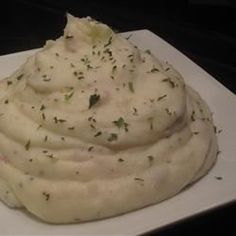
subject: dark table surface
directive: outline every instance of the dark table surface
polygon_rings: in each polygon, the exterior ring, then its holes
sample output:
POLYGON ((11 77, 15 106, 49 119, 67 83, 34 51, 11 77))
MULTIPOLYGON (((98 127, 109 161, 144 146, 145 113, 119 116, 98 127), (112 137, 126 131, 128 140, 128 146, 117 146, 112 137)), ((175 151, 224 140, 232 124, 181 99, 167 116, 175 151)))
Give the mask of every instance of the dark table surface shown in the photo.
MULTIPOLYGON (((80 17, 89 15, 96 19, 104 22, 121 32, 139 29, 149 29, 160 36, 182 52, 203 68, 230 90, 235 93, 236 88, 236 5, 233 0, 219 1, 184 0, 174 1, 167 0, 155 1, 155 4, 148 0, 144 1, 111 1, 73 0, 62 1, 58 0, 42 0, 40 1, 32 0, 1 1, 0 28, 0 55, 2 55, 34 48, 40 47, 44 45, 45 40, 58 37, 62 32, 65 22, 65 13, 69 12, 74 15, 80 17)), ((236 235, 236 203, 231 204, 165 228, 157 232, 148 233, 158 235, 194 235, 217 234, 236 235)))

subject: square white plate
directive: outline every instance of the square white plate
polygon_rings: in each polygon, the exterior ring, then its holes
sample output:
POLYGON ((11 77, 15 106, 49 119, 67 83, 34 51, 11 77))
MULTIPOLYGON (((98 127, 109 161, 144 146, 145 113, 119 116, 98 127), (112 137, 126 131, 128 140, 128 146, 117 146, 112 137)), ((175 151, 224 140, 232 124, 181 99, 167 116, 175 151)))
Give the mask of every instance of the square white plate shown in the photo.
MULTIPOLYGON (((51 225, 43 223, 32 218, 20 210, 11 210, 0 202, 0 235, 90 235, 94 234, 99 235, 135 235, 159 228, 195 215, 236 200, 236 147, 235 143, 236 137, 236 99, 234 94, 229 91, 207 73, 181 53, 159 37, 147 30, 141 30, 122 34, 125 36, 132 34, 130 40, 143 49, 150 49, 154 55, 161 59, 170 62, 183 76, 187 84, 191 85, 194 89, 198 91, 207 102, 214 114, 214 118, 216 126, 223 130, 218 136, 221 153, 216 164, 209 174, 189 188, 170 199, 149 207, 117 217, 93 222, 69 225, 51 225), (221 180, 216 180, 217 175, 224 178, 221 180)), ((33 54, 36 50, 31 50, 0 57, 0 79, 10 74, 23 63, 28 56, 33 54)))

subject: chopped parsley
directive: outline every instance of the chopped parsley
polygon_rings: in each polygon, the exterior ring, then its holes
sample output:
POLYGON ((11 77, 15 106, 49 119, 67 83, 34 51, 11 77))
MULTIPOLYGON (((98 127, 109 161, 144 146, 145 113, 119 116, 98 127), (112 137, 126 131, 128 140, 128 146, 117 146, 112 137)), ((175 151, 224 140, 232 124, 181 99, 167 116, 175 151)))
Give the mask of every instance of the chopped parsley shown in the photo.
POLYGON ((166 97, 168 96, 166 94, 157 98, 157 101, 159 101, 165 98, 166 97))
POLYGON ((124 128, 126 132, 128 132, 128 128, 129 124, 125 122, 125 121, 121 116, 118 120, 111 122, 113 123, 119 128, 124 128))
POLYGON ((129 89, 133 94, 134 92, 133 82, 129 82, 128 84, 129 88, 129 89))
POLYGON ((47 134, 44 138, 44 142, 47 142, 48 138, 47 134))
POLYGON ((63 123, 67 121, 63 119, 59 119, 55 116, 56 117, 53 117, 54 122, 57 123, 63 123))
POLYGON ((150 155, 148 156, 147 157, 149 161, 151 165, 152 164, 154 160, 154 157, 150 155))
POLYGON ((42 193, 42 194, 45 198, 46 202, 47 201, 50 199, 50 194, 45 192, 42 193))
POLYGON ((42 127, 41 123, 39 126, 38 124, 37 130, 41 128, 42 127))
POLYGON ((114 133, 111 133, 108 139, 106 139, 110 142, 114 141, 118 139, 118 135, 114 133))
POLYGON ((115 64, 112 68, 112 73, 115 73, 117 69, 117 66, 115 64))
POLYGON ((104 43, 104 47, 105 47, 109 46, 112 42, 112 35, 108 40, 108 41, 105 45, 104 43))
POLYGON ((72 93, 67 94, 66 93, 64 97, 65 101, 66 101, 70 100, 74 94, 74 91, 70 92, 72 93))
POLYGON ((102 132, 100 131, 98 132, 94 135, 94 137, 98 137, 98 136, 102 135, 102 132))
POLYGON ((215 176, 215 179, 220 180, 222 180, 224 178, 220 176, 215 176))
POLYGON ((131 34, 127 37, 125 38, 128 40, 134 35, 132 34, 131 34))
POLYGON ((89 109, 92 108, 96 103, 97 105, 97 103, 100 99, 100 95, 98 94, 94 94, 90 96, 89 101, 89 109))
POLYGON ((86 77, 82 76, 80 76, 76 79, 81 80, 85 78, 86 77))
POLYGON ((149 118, 148 119, 148 120, 150 124, 150 130, 153 130, 154 126, 153 128, 153 119, 155 118, 151 117, 149 118))
POLYGON ((16 78, 18 81, 21 80, 24 75, 25 74, 21 74, 16 77, 16 78))
POLYGON ((48 78, 44 78, 43 80, 44 82, 48 82, 52 79, 48 78))
POLYGON ((153 66, 153 68, 149 71, 146 73, 152 73, 159 72, 159 68, 158 70, 157 68, 153 66))
POLYGON ((191 116, 191 119, 194 123, 195 119, 195 111, 193 109, 191 116))
POLYGON ((177 87, 177 83, 176 85, 170 78, 166 78, 161 81, 163 82, 167 82, 170 86, 172 88, 177 87))
POLYGON ((45 120, 46 118, 45 114, 43 112, 42 114, 42 119, 45 120))
POLYGON ((75 37, 72 35, 66 35, 65 39, 66 38, 67 39, 71 39, 75 37))
POLYGON ((170 116, 172 115, 172 112, 167 108, 165 108, 166 113, 170 116))
POLYGON ((138 181, 142 181, 143 183, 144 179, 137 177, 135 177, 134 180, 138 181))
POLYGON ((44 110, 46 107, 43 103, 40 108, 40 111, 44 110))
POLYGON ((138 112, 137 108, 133 107, 134 112, 133 113, 134 116, 138 116, 138 112))
POLYGON ((30 149, 31 141, 29 139, 25 145, 25 149, 28 151, 30 149))

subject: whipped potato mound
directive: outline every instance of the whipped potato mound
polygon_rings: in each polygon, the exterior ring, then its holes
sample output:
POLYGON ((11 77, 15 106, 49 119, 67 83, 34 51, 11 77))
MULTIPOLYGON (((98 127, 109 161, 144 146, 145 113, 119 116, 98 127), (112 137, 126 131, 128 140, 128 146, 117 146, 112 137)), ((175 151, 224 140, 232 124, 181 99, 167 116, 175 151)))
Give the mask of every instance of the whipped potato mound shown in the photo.
POLYGON ((68 223, 92 220, 118 215, 159 202, 176 194, 185 187, 206 174, 216 160, 217 144, 211 113, 206 104, 194 90, 187 86, 179 73, 170 65, 160 61, 148 52, 141 51, 126 39, 115 33, 107 26, 88 17, 79 19, 69 15, 63 36, 54 41, 48 41, 44 48, 34 54, 12 75, 1 81, 0 86, 0 200, 10 207, 26 208, 29 212, 46 222, 57 223, 68 223))

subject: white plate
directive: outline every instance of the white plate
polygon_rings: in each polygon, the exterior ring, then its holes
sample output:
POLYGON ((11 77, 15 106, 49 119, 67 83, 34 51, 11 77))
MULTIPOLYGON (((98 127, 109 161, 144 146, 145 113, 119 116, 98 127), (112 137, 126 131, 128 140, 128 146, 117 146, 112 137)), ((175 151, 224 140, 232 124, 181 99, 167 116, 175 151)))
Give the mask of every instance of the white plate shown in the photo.
MULTIPOLYGON (((236 147, 235 143, 236 137, 236 99, 234 95, 208 74, 177 50, 160 38, 148 30, 141 30, 132 32, 124 33, 124 37, 132 34, 131 41, 141 48, 145 49, 149 49, 159 58, 173 64, 176 69, 179 70, 185 79, 186 83, 196 89, 207 102, 214 113, 215 124, 224 131, 218 135, 221 153, 216 164, 209 174, 189 188, 172 198, 155 205, 133 212, 120 216, 94 222, 69 225, 51 225, 43 223, 32 218, 20 210, 12 210, 0 203, 0 235, 86 235, 94 234, 101 235, 135 235, 159 228, 195 215, 236 200, 236 147), (223 180, 217 180, 215 176, 222 176, 223 180)), ((27 57, 35 52, 35 50, 31 50, 0 57, 0 78, 4 77, 10 74, 20 65, 24 62, 27 57)))

